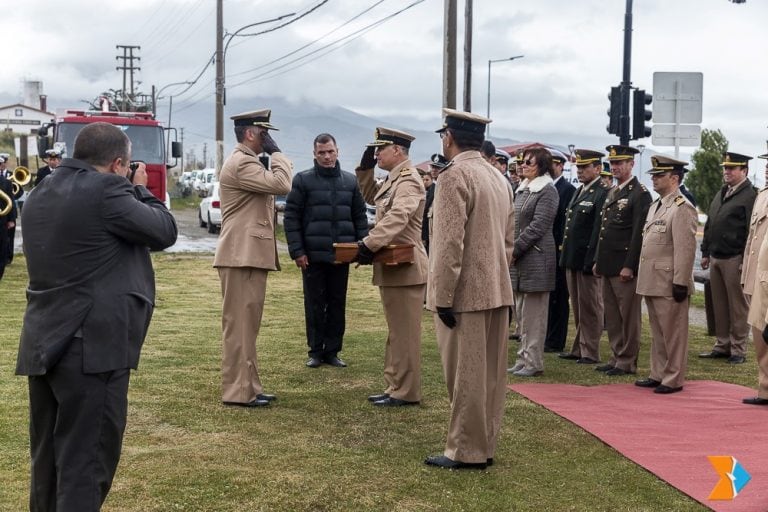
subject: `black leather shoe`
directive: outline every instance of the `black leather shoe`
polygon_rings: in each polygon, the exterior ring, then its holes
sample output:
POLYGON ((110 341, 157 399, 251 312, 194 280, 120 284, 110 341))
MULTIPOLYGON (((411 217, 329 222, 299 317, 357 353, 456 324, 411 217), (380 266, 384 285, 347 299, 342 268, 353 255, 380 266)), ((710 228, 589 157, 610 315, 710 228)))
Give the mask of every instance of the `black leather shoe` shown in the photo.
POLYGON ((368 396, 368 401, 373 402, 380 401, 388 398, 391 396, 387 393, 383 393, 381 394, 377 394, 368 396))
POLYGON ((599 361, 590 358, 582 357, 583 358, 579 358, 576 362, 578 364, 595 364, 599 362, 599 361))
POLYGON ((455 461, 443 455, 428 456, 424 461, 426 465, 438 467, 446 469, 456 470, 463 469, 478 469, 482 470, 487 468, 487 462, 479 463, 467 463, 459 461, 455 461))
POLYGON ((647 388, 655 388, 661 385, 661 382, 650 378, 648 378, 644 379, 636 380, 634 384, 637 386, 647 388))
POLYGON ((745 404, 754 405, 768 405, 768 399, 763 398, 759 397, 752 397, 750 398, 746 398, 741 401, 745 404))
POLYGON ((394 407, 415 405, 419 405, 420 401, 408 401, 388 396, 388 397, 377 401, 373 401, 373 406, 385 406, 394 407))
POLYGON ((551 347, 547 347, 545 346, 543 350, 546 353, 559 353, 563 350, 561 349, 551 347))
POLYGON ((601 365, 594 368, 595 371, 602 372, 607 372, 614 369, 615 368, 614 366, 609 364, 604 364, 606 365, 601 365))
POLYGON ((745 356, 730 356, 727 361, 730 364, 741 364, 745 363, 746 359, 745 356))
POLYGON ((700 358, 729 358, 731 354, 713 350, 709 352, 700 353, 698 356, 700 358))
POLYGON ((684 386, 674 387, 670 387, 662 384, 658 386, 654 389, 654 393, 663 394, 669 394, 677 392, 682 391, 683 387, 684 386))
POLYGON ((559 354, 558 353, 558 358, 564 359, 567 360, 576 360, 580 359, 580 356, 575 355, 571 353, 568 353, 564 352, 559 354))
POLYGON ((494 462, 494 459, 492 458, 488 458, 486 462, 487 467, 489 467, 493 466, 494 462))
POLYGON ((519 341, 520 339, 520 335, 518 334, 510 334, 509 336, 509 340, 514 340, 519 341))
POLYGON ((347 364, 342 360, 337 357, 331 357, 333 358, 328 358, 324 360, 325 363, 332 366, 337 367, 347 367, 347 364))
POLYGON ((605 372, 606 376, 617 376, 632 375, 636 373, 634 372, 626 371, 620 368, 616 367, 614 367, 614 368, 605 372))
POLYGON ((271 401, 257 398, 250 402, 245 403, 239 402, 228 402, 226 401, 222 403, 227 406, 236 406, 249 408, 262 407, 269 406, 271 401))
POLYGON ((323 362, 319 359, 314 357, 310 357, 306 362, 305 365, 310 368, 317 368, 321 366, 323 362))
POLYGON ((262 400, 270 402, 275 400, 277 399, 276 395, 261 393, 263 394, 258 394, 256 398, 259 400, 262 400))

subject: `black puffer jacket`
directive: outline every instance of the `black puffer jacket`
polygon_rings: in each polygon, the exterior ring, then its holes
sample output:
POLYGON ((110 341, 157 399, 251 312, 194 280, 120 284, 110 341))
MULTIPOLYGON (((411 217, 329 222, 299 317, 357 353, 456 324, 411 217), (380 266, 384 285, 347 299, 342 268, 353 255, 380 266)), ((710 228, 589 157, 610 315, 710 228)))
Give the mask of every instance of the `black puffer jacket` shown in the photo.
POLYGON ((322 168, 316 162, 314 167, 296 174, 292 183, 292 188, 286 199, 284 224, 290 256, 293 260, 304 255, 308 256, 310 262, 334 262, 334 252, 332 244, 336 242, 355 242, 364 238, 368 231, 367 225, 366 206, 358 186, 356 177, 352 174, 341 170, 338 162, 334 168, 322 168))

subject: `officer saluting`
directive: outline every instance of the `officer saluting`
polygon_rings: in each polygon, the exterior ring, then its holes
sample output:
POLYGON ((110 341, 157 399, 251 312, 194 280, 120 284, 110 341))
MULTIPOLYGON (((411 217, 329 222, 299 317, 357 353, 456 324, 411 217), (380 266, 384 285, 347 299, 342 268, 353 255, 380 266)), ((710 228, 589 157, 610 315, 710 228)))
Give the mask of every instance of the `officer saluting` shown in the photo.
POLYGON ((689 296, 693 290, 692 270, 695 257, 697 218, 696 210, 678 190, 688 163, 658 155, 651 158, 653 169, 647 172, 652 176, 654 190, 661 196, 650 205, 643 232, 643 240, 637 281, 637 294, 645 296, 652 335, 650 366, 650 377, 636 381, 635 385, 654 389, 654 393, 674 393, 683 389, 687 361, 689 296))
POLYGON ((606 324, 612 355, 608 363, 595 369, 610 376, 635 374, 641 334, 641 298, 636 293, 636 276, 640 255, 643 227, 651 200, 650 192, 633 176, 634 156, 640 151, 629 146, 611 145, 606 147, 612 175, 618 184, 609 191, 603 208, 601 229, 596 258, 594 273, 602 277, 602 290, 606 324))

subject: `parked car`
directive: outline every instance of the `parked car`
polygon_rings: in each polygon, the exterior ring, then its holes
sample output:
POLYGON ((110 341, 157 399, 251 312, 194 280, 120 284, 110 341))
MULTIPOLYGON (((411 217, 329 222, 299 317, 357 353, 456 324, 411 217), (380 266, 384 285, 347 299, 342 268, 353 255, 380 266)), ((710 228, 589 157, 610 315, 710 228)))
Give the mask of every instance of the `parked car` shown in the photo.
POLYGON ((197 176, 194 181, 192 187, 195 192, 197 192, 200 197, 205 197, 210 192, 208 186, 208 185, 214 181, 215 175, 215 169, 205 169, 198 171, 197 176))
POLYGON ((211 193, 206 197, 201 200, 199 207, 199 219, 200 227, 207 227, 209 233, 215 233, 219 231, 221 227, 221 218, 220 199, 219 182, 214 182, 212 188, 211 193))

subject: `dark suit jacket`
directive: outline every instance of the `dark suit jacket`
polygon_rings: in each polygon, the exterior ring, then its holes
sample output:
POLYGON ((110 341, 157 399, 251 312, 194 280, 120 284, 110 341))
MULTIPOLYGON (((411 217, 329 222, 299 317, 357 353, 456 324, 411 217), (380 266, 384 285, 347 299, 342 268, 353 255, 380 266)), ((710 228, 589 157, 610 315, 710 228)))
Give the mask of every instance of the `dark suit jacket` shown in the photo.
POLYGON ((728 187, 724 186, 711 202, 701 244, 702 257, 729 258, 743 254, 746 244, 753 206, 758 193, 747 178, 729 198, 725 197, 728 187))
POLYGON ((599 237, 602 208, 607 194, 607 190, 600 179, 596 179, 585 191, 584 184, 576 190, 566 212, 565 231, 561 253, 560 264, 563 268, 591 273, 599 237))
POLYGON ((556 249, 558 253, 562 244, 564 235, 566 214, 568 206, 572 199, 576 189, 570 182, 562 177, 555 183, 555 187, 558 193, 559 199, 558 207, 553 227, 553 233, 556 249))
POLYGON ((103 174, 84 162, 66 158, 60 167, 31 192, 22 213, 24 232, 23 248, 27 259, 29 282, 27 293, 28 305, 24 316, 16 372, 20 375, 42 375, 52 368, 66 351, 75 336, 83 339, 83 373, 94 373, 137 367, 140 352, 153 311, 155 295, 154 278, 149 251, 166 248, 176 242, 177 230, 173 215, 143 186, 133 186, 123 177, 113 174, 103 174))
POLYGON ((428 215, 434 199, 434 195, 435 189, 436 184, 433 182, 430 187, 426 189, 426 198, 424 211, 422 223, 422 233, 421 237, 427 247, 429 242, 429 222, 428 215))
POLYGON ((649 206, 652 200, 650 194, 640 182, 633 176, 623 188, 615 187, 609 191, 603 208, 601 229, 595 263, 599 274, 609 277, 614 277, 619 275, 622 268, 631 268, 636 275, 638 270, 640 253, 642 246, 642 234, 649 206))
POLYGON ((42 179, 51 174, 52 170, 48 165, 38 169, 35 179, 34 184, 35 188, 39 185, 42 180, 42 179))

